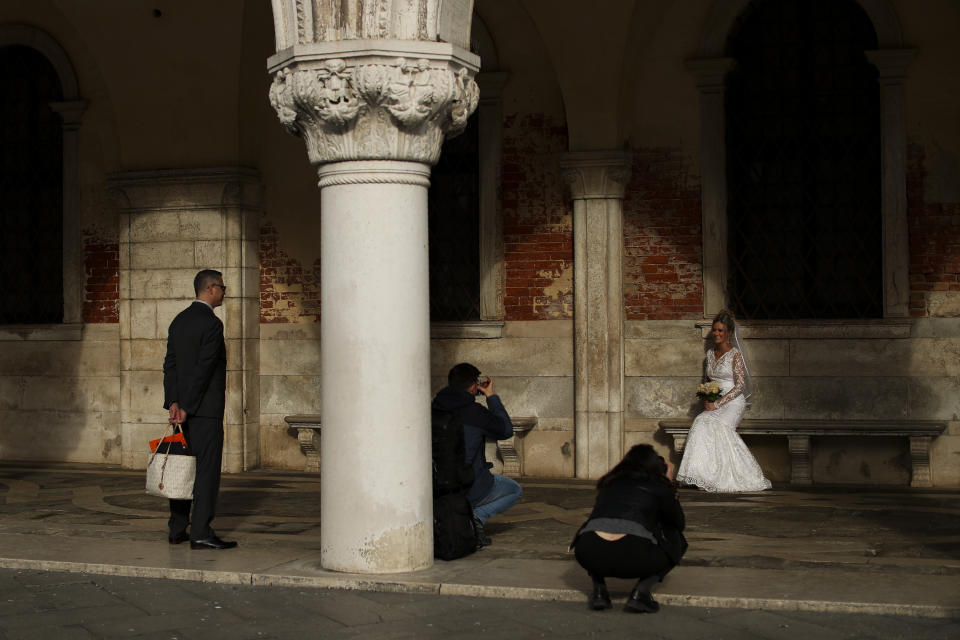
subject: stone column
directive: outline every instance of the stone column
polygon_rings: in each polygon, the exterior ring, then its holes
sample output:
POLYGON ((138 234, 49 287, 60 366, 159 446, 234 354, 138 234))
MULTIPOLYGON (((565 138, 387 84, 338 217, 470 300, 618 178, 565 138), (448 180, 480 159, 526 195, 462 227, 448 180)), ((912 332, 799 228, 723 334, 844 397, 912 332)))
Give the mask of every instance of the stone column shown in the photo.
POLYGON ((598 478, 619 461, 623 454, 624 313, 622 264, 623 258, 623 200, 625 187, 631 170, 631 154, 627 152, 579 152, 566 154, 560 161, 564 176, 570 187, 574 203, 575 386, 576 478, 598 478))
POLYGON ((83 255, 80 226, 79 133, 82 117, 88 104, 83 99, 74 101, 54 102, 50 104, 52 110, 60 114, 63 122, 63 249, 63 280, 64 306, 63 323, 69 324, 82 322, 84 283, 83 255))
POLYGON ((735 61, 731 58, 689 60, 685 67, 695 76, 700 95, 701 123, 701 177, 704 299, 704 317, 709 319, 727 305, 727 188, 725 131, 726 127, 724 95, 726 74, 733 68, 735 61))
POLYGON ((478 90, 473 78, 480 60, 462 48, 469 32, 469 11, 456 3, 426 2, 422 15, 414 2, 377 3, 387 10, 377 15, 336 3, 296 0, 296 13, 274 3, 279 52, 267 62, 274 79, 269 96, 282 124, 305 141, 310 162, 318 167, 321 196, 321 264, 322 276, 321 369, 322 375, 321 566, 332 570, 369 573, 405 572, 429 568, 433 562, 430 418, 427 195, 430 167, 438 160, 444 136, 462 131, 478 100, 478 90), (459 7, 462 16, 444 14, 459 7), (461 18, 455 34, 448 30, 461 18))
POLYGON ((112 175, 108 184, 119 211, 121 394, 121 464, 126 468, 145 468, 148 454, 147 441, 159 437, 166 426, 166 413, 163 409, 162 367, 169 324, 174 316, 193 301, 193 279, 198 270, 208 267, 222 272, 228 291, 223 305, 215 311, 223 322, 227 352, 227 380, 223 469, 231 473, 258 466, 259 452, 259 275, 258 242, 261 190, 255 170, 230 167, 217 169, 137 171, 112 175))
POLYGON ((907 161, 904 102, 904 85, 908 67, 915 56, 915 49, 900 50, 869 50, 864 54, 878 69, 881 95, 882 163, 882 226, 884 254, 883 278, 884 300, 884 318, 909 317, 909 241, 907 215, 906 177, 907 161))

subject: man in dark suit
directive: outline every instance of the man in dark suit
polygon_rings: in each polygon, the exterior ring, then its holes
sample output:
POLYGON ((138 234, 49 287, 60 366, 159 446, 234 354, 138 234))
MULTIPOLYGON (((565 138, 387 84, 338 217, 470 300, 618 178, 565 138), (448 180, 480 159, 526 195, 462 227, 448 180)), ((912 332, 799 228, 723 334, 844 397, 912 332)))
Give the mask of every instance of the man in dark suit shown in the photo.
POLYGON ((169 410, 169 423, 182 425, 190 452, 196 457, 196 473, 192 500, 170 500, 169 542, 175 545, 190 539, 192 549, 226 549, 236 547, 238 543, 218 538, 209 524, 214 517, 219 488, 224 435, 223 420, 225 403, 226 359, 223 325, 213 312, 214 308, 222 304, 226 289, 220 271, 201 270, 194 279, 196 299, 190 306, 176 316, 169 327, 166 356, 164 362, 164 408, 169 410), (188 523, 190 527, 189 537, 186 531, 188 523), (191 503, 193 515, 190 519, 191 503))

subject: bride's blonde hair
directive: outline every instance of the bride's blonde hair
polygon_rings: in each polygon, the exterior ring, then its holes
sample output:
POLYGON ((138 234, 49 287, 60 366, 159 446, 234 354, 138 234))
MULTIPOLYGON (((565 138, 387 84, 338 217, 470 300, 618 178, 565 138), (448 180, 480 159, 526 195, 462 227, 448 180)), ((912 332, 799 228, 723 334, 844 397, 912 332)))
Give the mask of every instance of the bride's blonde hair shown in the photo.
POLYGON ((726 309, 723 309, 715 315, 711 323, 711 327, 718 322, 722 323, 726 329, 728 333, 732 335, 736 327, 736 320, 734 314, 730 311, 726 309))

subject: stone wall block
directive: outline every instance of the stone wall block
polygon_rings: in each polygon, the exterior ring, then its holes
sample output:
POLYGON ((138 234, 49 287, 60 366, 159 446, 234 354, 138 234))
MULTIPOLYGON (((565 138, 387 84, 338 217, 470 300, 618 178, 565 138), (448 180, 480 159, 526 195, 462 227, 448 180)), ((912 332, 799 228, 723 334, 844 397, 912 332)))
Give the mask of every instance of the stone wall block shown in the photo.
POLYGON ((127 339, 120 339, 120 371, 128 371, 132 369, 132 357, 133 359, 131 340, 127 339))
POLYGON ((23 388, 22 402, 20 408, 24 411, 57 411, 81 413, 92 411, 97 412, 114 412, 119 405, 119 376, 78 378, 68 377, 27 376, 22 378, 23 388))
MULTIPOLYGON (((244 268, 257 271, 259 276, 260 257, 259 256, 259 244, 257 239, 258 235, 254 234, 253 236, 248 236, 248 238, 255 238, 251 240, 243 240, 241 243, 241 258, 239 264, 244 268)), ((255 280, 259 284, 259 277, 255 280)))
POLYGON ((130 214, 129 235, 129 243, 168 241, 175 241, 180 239, 180 226, 178 218, 175 212, 162 212, 136 212, 130 214))
MULTIPOLYGON (((170 432, 170 425, 164 421, 145 423, 130 423, 125 421, 121 425, 121 440, 130 446, 124 446, 121 461, 123 467, 129 469, 145 469, 150 455, 149 441, 162 437, 170 432)), ((162 409, 160 415, 162 418, 162 409)))
MULTIPOLYGON (((117 305, 117 309, 120 319, 118 326, 120 333, 120 339, 121 341, 130 339, 130 300, 121 298, 117 305)), ((121 274, 126 273, 121 270, 121 274)), ((120 279, 123 279, 122 274, 120 279)))
POLYGON ((625 376, 701 376, 704 353, 702 340, 626 340, 624 348, 625 352, 625 376))
POLYGON ((237 473, 242 471, 244 462, 243 457, 243 425, 240 423, 225 421, 224 428, 224 444, 221 468, 223 472, 232 473, 237 473))
MULTIPOLYGON (((241 300, 238 298, 230 298, 225 298, 221 307, 224 326, 224 335, 225 339, 237 339, 242 338, 240 318, 241 308, 241 300)), ((224 280, 227 281, 225 276, 224 280)))
POLYGON ((930 455, 933 483, 934 487, 960 487, 960 439, 960 435, 942 435, 932 441, 930 455))
MULTIPOLYGON (((189 307, 192 303, 194 298, 192 296, 187 298, 156 300, 156 314, 157 336, 158 340, 167 341, 169 326, 175 317, 182 311, 189 307)), ((192 292, 192 280, 188 290, 192 292)))
POLYGON ((226 398, 224 422, 232 424, 241 424, 243 421, 243 404, 244 390, 243 383, 244 379, 241 371, 227 371, 226 376, 226 398))
POLYGON ((262 413, 282 415, 309 414, 319 414, 321 407, 321 398, 320 393, 321 377, 317 375, 267 375, 260 377, 260 408, 262 413))
POLYGON ((232 243, 219 241, 203 240, 199 240, 191 244, 194 251, 194 255, 191 264, 197 270, 208 268, 214 268, 210 265, 234 264, 237 262, 230 254, 230 246, 232 243))
POLYGON ((222 215, 223 217, 224 231, 223 239, 227 241, 237 241, 243 239, 244 224, 243 224, 245 212, 241 209, 231 207, 223 210, 222 215))
POLYGON ((554 431, 542 432, 535 429, 521 437, 519 445, 522 449, 523 471, 525 476, 544 478, 569 478, 574 476, 574 470, 575 439, 573 431, 554 431))
POLYGON ((782 415, 769 417, 826 419, 879 419, 883 418, 902 419, 922 417, 907 414, 908 398, 908 388, 907 379, 902 377, 824 377, 793 379, 775 378, 762 380, 764 403, 769 402, 773 398, 779 399, 782 407, 782 415))
POLYGON ((320 340, 275 340, 262 341, 260 348, 261 368, 261 375, 265 376, 274 375, 319 375, 321 366, 320 361, 320 340))
MULTIPOLYGON (((118 278, 118 288, 119 304, 122 305, 124 301, 131 299, 131 281, 130 270, 124 269, 119 271, 118 278)), ((121 320, 124 316, 120 315, 121 320)))
POLYGON ((250 340, 260 340, 260 330, 259 315, 260 307, 258 298, 246 298, 241 301, 241 312, 243 315, 243 338, 250 340))
POLYGON ((129 344, 130 356, 130 363, 129 370, 146 371, 151 371, 162 370, 162 366, 166 353, 166 342, 159 340, 132 340, 126 342, 129 344))
POLYGON ((626 417, 632 419, 640 418, 657 419, 692 417, 701 411, 702 407, 695 394, 700 380, 699 376, 691 377, 627 377, 625 381, 626 417))
MULTIPOLYGON (((497 376, 495 370, 488 373, 495 379, 496 389, 511 416, 525 416, 573 418, 574 412, 574 377, 505 377, 497 376)), ((446 377, 438 378, 441 388, 446 385, 446 377)))
POLYGON ((136 416, 141 417, 141 422, 143 416, 151 416, 150 421, 159 419, 164 413, 163 404, 164 400, 163 381, 163 372, 157 369, 152 371, 130 371, 125 374, 125 381, 126 387, 129 391, 129 398, 126 411, 123 417, 124 422, 137 422, 136 416))
MULTIPOLYGON (((264 415, 260 427, 259 454, 260 463, 264 468, 277 469, 285 469, 303 471, 305 463, 305 457, 300 448, 295 430, 291 430, 279 414, 274 416, 264 415)), ((319 491, 320 474, 316 474, 316 480, 319 485, 315 488, 319 491)))
POLYGON ((4 460, 113 463, 119 462, 119 443, 117 439, 117 412, 71 412, 47 410, 41 411, 0 411, 0 424, 29 427, 29 437, 24 437, 24 429, 8 428, 0 430, 0 447, 4 460))
POLYGON ((129 243, 131 238, 130 229, 132 217, 130 213, 121 212, 116 214, 118 223, 118 242, 121 247, 129 243))
POLYGON ((171 268, 182 269, 192 269, 194 265, 194 243, 187 241, 168 241, 164 242, 142 242, 130 244, 130 268, 135 269, 171 268))
POLYGON ((196 274, 196 269, 164 269, 130 270, 130 285, 129 298, 134 299, 179 299, 185 294, 190 295, 193 290, 193 279, 196 274))
POLYGON ((0 376, 0 411, 13 411, 22 405, 23 390, 26 383, 24 378, 19 376, 6 376, 0 376))
POLYGON ((0 355, 0 375, 27 376, 105 376, 116 375, 119 359, 118 342, 55 341, 30 341, 24 342, 8 341, 2 343, 2 355, 0 355))
POLYGON ((224 241, 226 232, 226 223, 224 215, 217 209, 211 210, 188 210, 179 212, 179 219, 178 234, 181 239, 190 240, 211 240, 224 241))
POLYGON ((151 299, 130 300, 130 337, 133 339, 156 339, 158 335, 157 316, 157 309, 156 302, 151 299))
POLYGON ((503 376, 573 376, 573 346, 569 340, 542 338, 518 339, 505 338, 498 340, 431 340, 431 375, 445 376, 451 367, 457 363, 467 361, 494 377, 503 376))

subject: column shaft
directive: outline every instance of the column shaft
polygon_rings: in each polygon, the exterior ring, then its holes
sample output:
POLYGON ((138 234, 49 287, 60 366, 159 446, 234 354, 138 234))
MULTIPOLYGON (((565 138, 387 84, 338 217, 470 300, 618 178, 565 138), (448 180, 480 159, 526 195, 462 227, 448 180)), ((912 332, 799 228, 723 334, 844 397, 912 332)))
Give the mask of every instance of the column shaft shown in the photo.
POLYGON ((326 164, 320 168, 322 301, 321 350, 323 431, 321 481, 322 526, 321 562, 325 569, 382 573, 411 571, 430 567, 433 559, 430 420, 427 190, 429 167, 421 163, 393 161, 355 161, 326 164))

